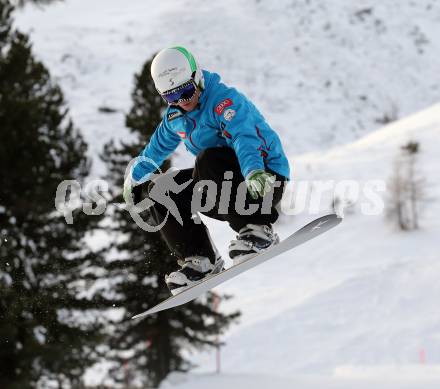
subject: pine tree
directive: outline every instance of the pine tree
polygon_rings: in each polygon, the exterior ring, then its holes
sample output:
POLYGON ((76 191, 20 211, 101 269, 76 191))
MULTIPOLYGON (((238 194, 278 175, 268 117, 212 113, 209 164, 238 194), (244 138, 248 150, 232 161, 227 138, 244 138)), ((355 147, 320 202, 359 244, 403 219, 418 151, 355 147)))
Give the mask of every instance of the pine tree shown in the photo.
POLYGON ((389 191, 386 214, 389 220, 395 222, 400 229, 404 231, 419 229, 419 225, 420 211, 423 203, 427 200, 425 190, 426 182, 420 173, 417 163, 420 151, 420 143, 412 140, 400 147, 400 153, 394 162, 393 171, 388 187, 389 191))
POLYGON ((55 2, 63 1, 61 0, 13 0, 15 5, 19 7, 21 7, 28 3, 32 3, 37 5, 42 6, 55 2))
POLYGON ((79 324, 76 319, 80 314, 84 319, 93 302, 77 296, 74 286, 92 255, 85 249, 83 238, 91 220, 82 214, 75 215, 75 222, 69 226, 55 210, 54 202, 57 186, 64 179, 82 180, 87 174, 89 167, 86 144, 70 120, 61 90, 51 79, 48 71, 43 64, 34 58, 27 36, 13 29, 11 18, 12 9, 8 1, 0 0, 0 244, 0 388, 34 388, 38 382, 42 385, 50 379, 62 383, 79 383, 84 370, 93 360, 93 347, 98 338, 93 322, 79 324))
MULTIPOLYGON (((176 269, 176 261, 163 241, 159 233, 146 232, 139 228, 126 211, 115 211, 114 218, 117 228, 125 239, 114 246, 119 253, 119 259, 111 261, 108 268, 113 276, 121 276, 122 280, 115 290, 123 297, 117 304, 125 308, 124 321, 120 323, 111 342, 119 366, 112 371, 114 378, 128 386, 138 382, 156 387, 172 371, 187 371, 191 366, 181 353, 184 349, 215 345, 217 335, 222 332, 238 317, 238 313, 227 315, 214 312, 212 308, 213 295, 209 294, 204 300, 198 300, 175 309, 158 313, 140 321, 129 321, 130 317, 143 311, 169 297, 169 292, 164 281, 164 275, 176 269)), ((147 61, 139 75, 135 75, 135 87, 132 95, 133 105, 126 118, 126 124, 137 139, 131 143, 123 143, 119 148, 113 143, 106 145, 103 157, 109 167, 109 180, 118 187, 119 201, 126 166, 131 159, 137 155, 150 138, 156 126, 160 121, 165 107, 161 97, 157 94, 150 73, 151 61, 147 61)), ((162 172, 169 166, 169 162, 162 165, 162 172)), ((144 211, 144 221, 148 216, 148 211, 144 211)))

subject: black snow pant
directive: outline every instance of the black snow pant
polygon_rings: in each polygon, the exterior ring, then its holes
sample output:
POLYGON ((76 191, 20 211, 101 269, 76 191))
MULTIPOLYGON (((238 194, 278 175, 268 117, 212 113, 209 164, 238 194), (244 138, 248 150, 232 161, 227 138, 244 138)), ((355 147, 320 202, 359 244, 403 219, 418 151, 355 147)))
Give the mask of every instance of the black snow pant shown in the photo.
MULTIPOLYGON (((180 258, 197 255, 209 257, 211 261, 215 260, 216 252, 206 227, 197 215, 198 212, 215 219, 228 222, 231 228, 237 232, 247 224, 270 225, 278 219, 278 212, 275 207, 280 202, 284 189, 286 178, 268 169, 265 169, 275 175, 277 181, 273 190, 264 197, 253 200, 247 190, 237 157, 233 149, 225 147, 205 149, 197 155, 194 168, 178 170, 173 179, 179 186, 190 181, 192 182, 178 193, 166 192, 177 206, 183 225, 162 205, 155 201, 151 209, 151 213, 155 223, 159 225, 167 217, 166 221, 160 230, 163 237, 173 254, 180 258)), ((148 184, 148 197, 154 187, 160 181, 154 180, 148 184)))

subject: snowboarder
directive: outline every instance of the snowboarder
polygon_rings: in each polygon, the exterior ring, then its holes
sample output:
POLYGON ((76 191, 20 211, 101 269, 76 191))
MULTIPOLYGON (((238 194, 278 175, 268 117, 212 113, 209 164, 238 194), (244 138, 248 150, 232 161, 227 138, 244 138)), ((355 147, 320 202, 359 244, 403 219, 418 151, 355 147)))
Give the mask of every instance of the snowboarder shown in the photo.
POLYGON ((206 200, 213 199, 213 207, 208 211, 201 212, 207 216, 227 222, 239 235, 229 245, 229 254, 235 265, 275 245, 279 239, 272 226, 279 216, 275 207, 281 199, 285 183, 289 178, 289 165, 278 136, 268 124, 252 102, 237 90, 222 83, 218 74, 201 69, 192 54, 183 47, 172 47, 160 51, 152 61, 151 73, 156 89, 168 105, 162 120, 140 156, 147 157, 134 165, 124 185, 124 199, 129 205, 141 201, 141 184, 146 183, 148 195, 152 193, 157 182, 149 179, 156 167, 144 160, 148 159, 160 166, 182 141, 190 152, 196 156, 194 168, 180 170, 173 173, 173 180, 184 189, 176 193, 169 193, 170 198, 176 203, 183 225, 162 205, 155 201, 151 209, 152 217, 158 225, 168 216, 160 231, 170 249, 177 257, 180 268, 164 278, 172 294, 176 294, 206 277, 222 270, 224 263, 211 240, 207 228, 201 221, 194 218, 194 211, 191 206, 196 184, 208 180, 215 183, 216 192, 213 197, 205 187, 206 200), (257 208, 256 212, 238 212, 237 206, 240 188, 245 186, 245 209, 257 208), (231 191, 229 203, 225 206, 219 203, 224 182, 230 182, 231 191))

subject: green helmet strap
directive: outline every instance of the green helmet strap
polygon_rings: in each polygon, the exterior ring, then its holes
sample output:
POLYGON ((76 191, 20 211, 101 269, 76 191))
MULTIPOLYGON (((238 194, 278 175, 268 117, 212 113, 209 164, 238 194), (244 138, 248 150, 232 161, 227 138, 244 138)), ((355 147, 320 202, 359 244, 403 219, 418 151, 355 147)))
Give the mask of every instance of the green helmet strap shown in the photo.
POLYGON ((187 59, 190 65, 191 69, 192 72, 196 72, 197 68, 196 62, 192 54, 186 49, 183 47, 178 46, 174 47, 171 47, 181 52, 187 59))

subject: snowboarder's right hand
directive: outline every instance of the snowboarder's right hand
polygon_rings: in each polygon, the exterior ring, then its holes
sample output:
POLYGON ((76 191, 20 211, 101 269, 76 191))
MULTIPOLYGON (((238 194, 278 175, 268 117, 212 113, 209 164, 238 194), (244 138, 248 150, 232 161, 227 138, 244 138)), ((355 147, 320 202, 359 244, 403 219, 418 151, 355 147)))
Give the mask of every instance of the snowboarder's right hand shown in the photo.
POLYGON ((272 190, 276 179, 275 176, 261 169, 259 169, 250 172, 247 176, 245 181, 249 192, 252 198, 256 200, 259 196, 263 197, 272 190))
POLYGON ((135 185, 133 181, 131 179, 127 179, 124 183, 123 193, 123 197, 127 205, 134 205, 141 201, 142 186, 141 185, 133 186, 135 185))

